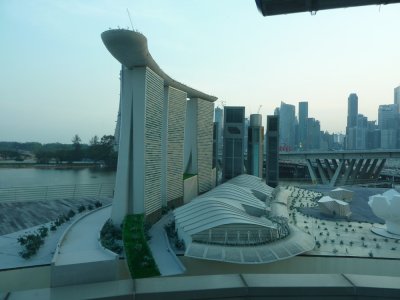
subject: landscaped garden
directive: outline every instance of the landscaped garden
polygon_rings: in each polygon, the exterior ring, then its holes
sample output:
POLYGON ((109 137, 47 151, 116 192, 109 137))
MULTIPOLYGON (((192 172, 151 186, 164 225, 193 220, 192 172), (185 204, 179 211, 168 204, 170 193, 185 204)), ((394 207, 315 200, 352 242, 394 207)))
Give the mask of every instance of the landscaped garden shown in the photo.
POLYGON ((158 276, 161 275, 154 260, 146 239, 147 234, 145 229, 144 216, 140 214, 141 215, 130 215, 126 216, 123 225, 123 239, 126 259, 132 278, 142 278, 158 276))

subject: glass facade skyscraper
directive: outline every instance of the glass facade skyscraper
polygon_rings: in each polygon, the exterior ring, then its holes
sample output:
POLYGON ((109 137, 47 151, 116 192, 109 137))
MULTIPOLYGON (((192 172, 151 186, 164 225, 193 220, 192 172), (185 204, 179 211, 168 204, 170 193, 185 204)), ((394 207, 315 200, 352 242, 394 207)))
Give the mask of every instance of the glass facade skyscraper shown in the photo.
POLYGON ((245 121, 245 107, 233 106, 226 106, 224 109, 224 113, 223 156, 223 174, 222 172, 223 181, 230 179, 244 173, 244 143, 245 121))

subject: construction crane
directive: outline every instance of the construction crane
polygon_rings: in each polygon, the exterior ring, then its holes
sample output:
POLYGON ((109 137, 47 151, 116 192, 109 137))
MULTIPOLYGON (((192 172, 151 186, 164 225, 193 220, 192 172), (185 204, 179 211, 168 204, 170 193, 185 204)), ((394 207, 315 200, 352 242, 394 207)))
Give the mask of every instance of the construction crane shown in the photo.
POLYGON ((262 105, 259 105, 259 107, 257 113, 258 114, 259 114, 262 107, 262 105))

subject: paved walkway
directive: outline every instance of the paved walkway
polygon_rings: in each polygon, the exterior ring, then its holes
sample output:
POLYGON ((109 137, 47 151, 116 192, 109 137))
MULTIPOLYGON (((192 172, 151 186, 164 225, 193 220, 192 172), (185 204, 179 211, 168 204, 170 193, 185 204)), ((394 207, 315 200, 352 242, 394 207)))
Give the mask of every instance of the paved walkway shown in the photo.
POLYGON ((58 254, 56 258, 55 265, 59 265, 79 263, 98 261, 104 260, 115 259, 115 255, 112 255, 111 253, 104 250, 99 241, 99 233, 105 222, 110 218, 111 212, 111 206, 108 206, 87 215, 76 222, 69 230, 61 243, 58 254))
POLYGON ((149 245, 160 272, 162 276, 166 276, 175 275, 181 274, 185 272, 185 268, 180 261, 176 256, 174 252, 170 247, 164 228, 164 227, 173 217, 172 212, 170 212, 163 217, 155 224, 154 224, 150 230, 151 240, 149 241, 149 245))

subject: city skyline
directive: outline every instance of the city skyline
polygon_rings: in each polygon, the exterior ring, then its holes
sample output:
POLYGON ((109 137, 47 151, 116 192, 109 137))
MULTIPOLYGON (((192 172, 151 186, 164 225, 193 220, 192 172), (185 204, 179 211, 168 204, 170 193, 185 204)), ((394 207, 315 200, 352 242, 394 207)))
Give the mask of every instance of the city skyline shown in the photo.
POLYGON ((220 98, 215 105, 246 106, 246 116, 259 111, 265 119, 281 101, 292 105, 305 100, 309 103, 309 115, 321 120, 321 131, 345 132, 346 122, 347 98, 350 93, 358 93, 360 110, 370 120, 378 120, 378 105, 393 103, 394 88, 400 85, 398 52, 400 41, 395 39, 400 5, 372 6, 318 12, 316 16, 305 13, 264 18, 258 12, 254 2, 231 4, 227 2, 202 2, 198 4, 179 2, 172 5, 159 1, 145 2, 120 1, 116 4, 106 1, 89 2, 79 1, 43 1, 33 3, 5 2, 0 3, 0 28, 4 41, 3 46, 0 99, 2 106, 0 113, 0 141, 28 141, 69 143, 77 132, 85 143, 94 135, 113 134, 117 117, 119 100, 119 83, 116 79, 120 66, 116 65, 99 42, 100 33, 109 28, 131 27, 126 9, 130 10, 133 26, 150 38, 149 48, 162 69, 168 70, 173 78, 181 78, 183 83, 196 87, 220 98), (207 15, 207 22, 199 21, 207 15))

